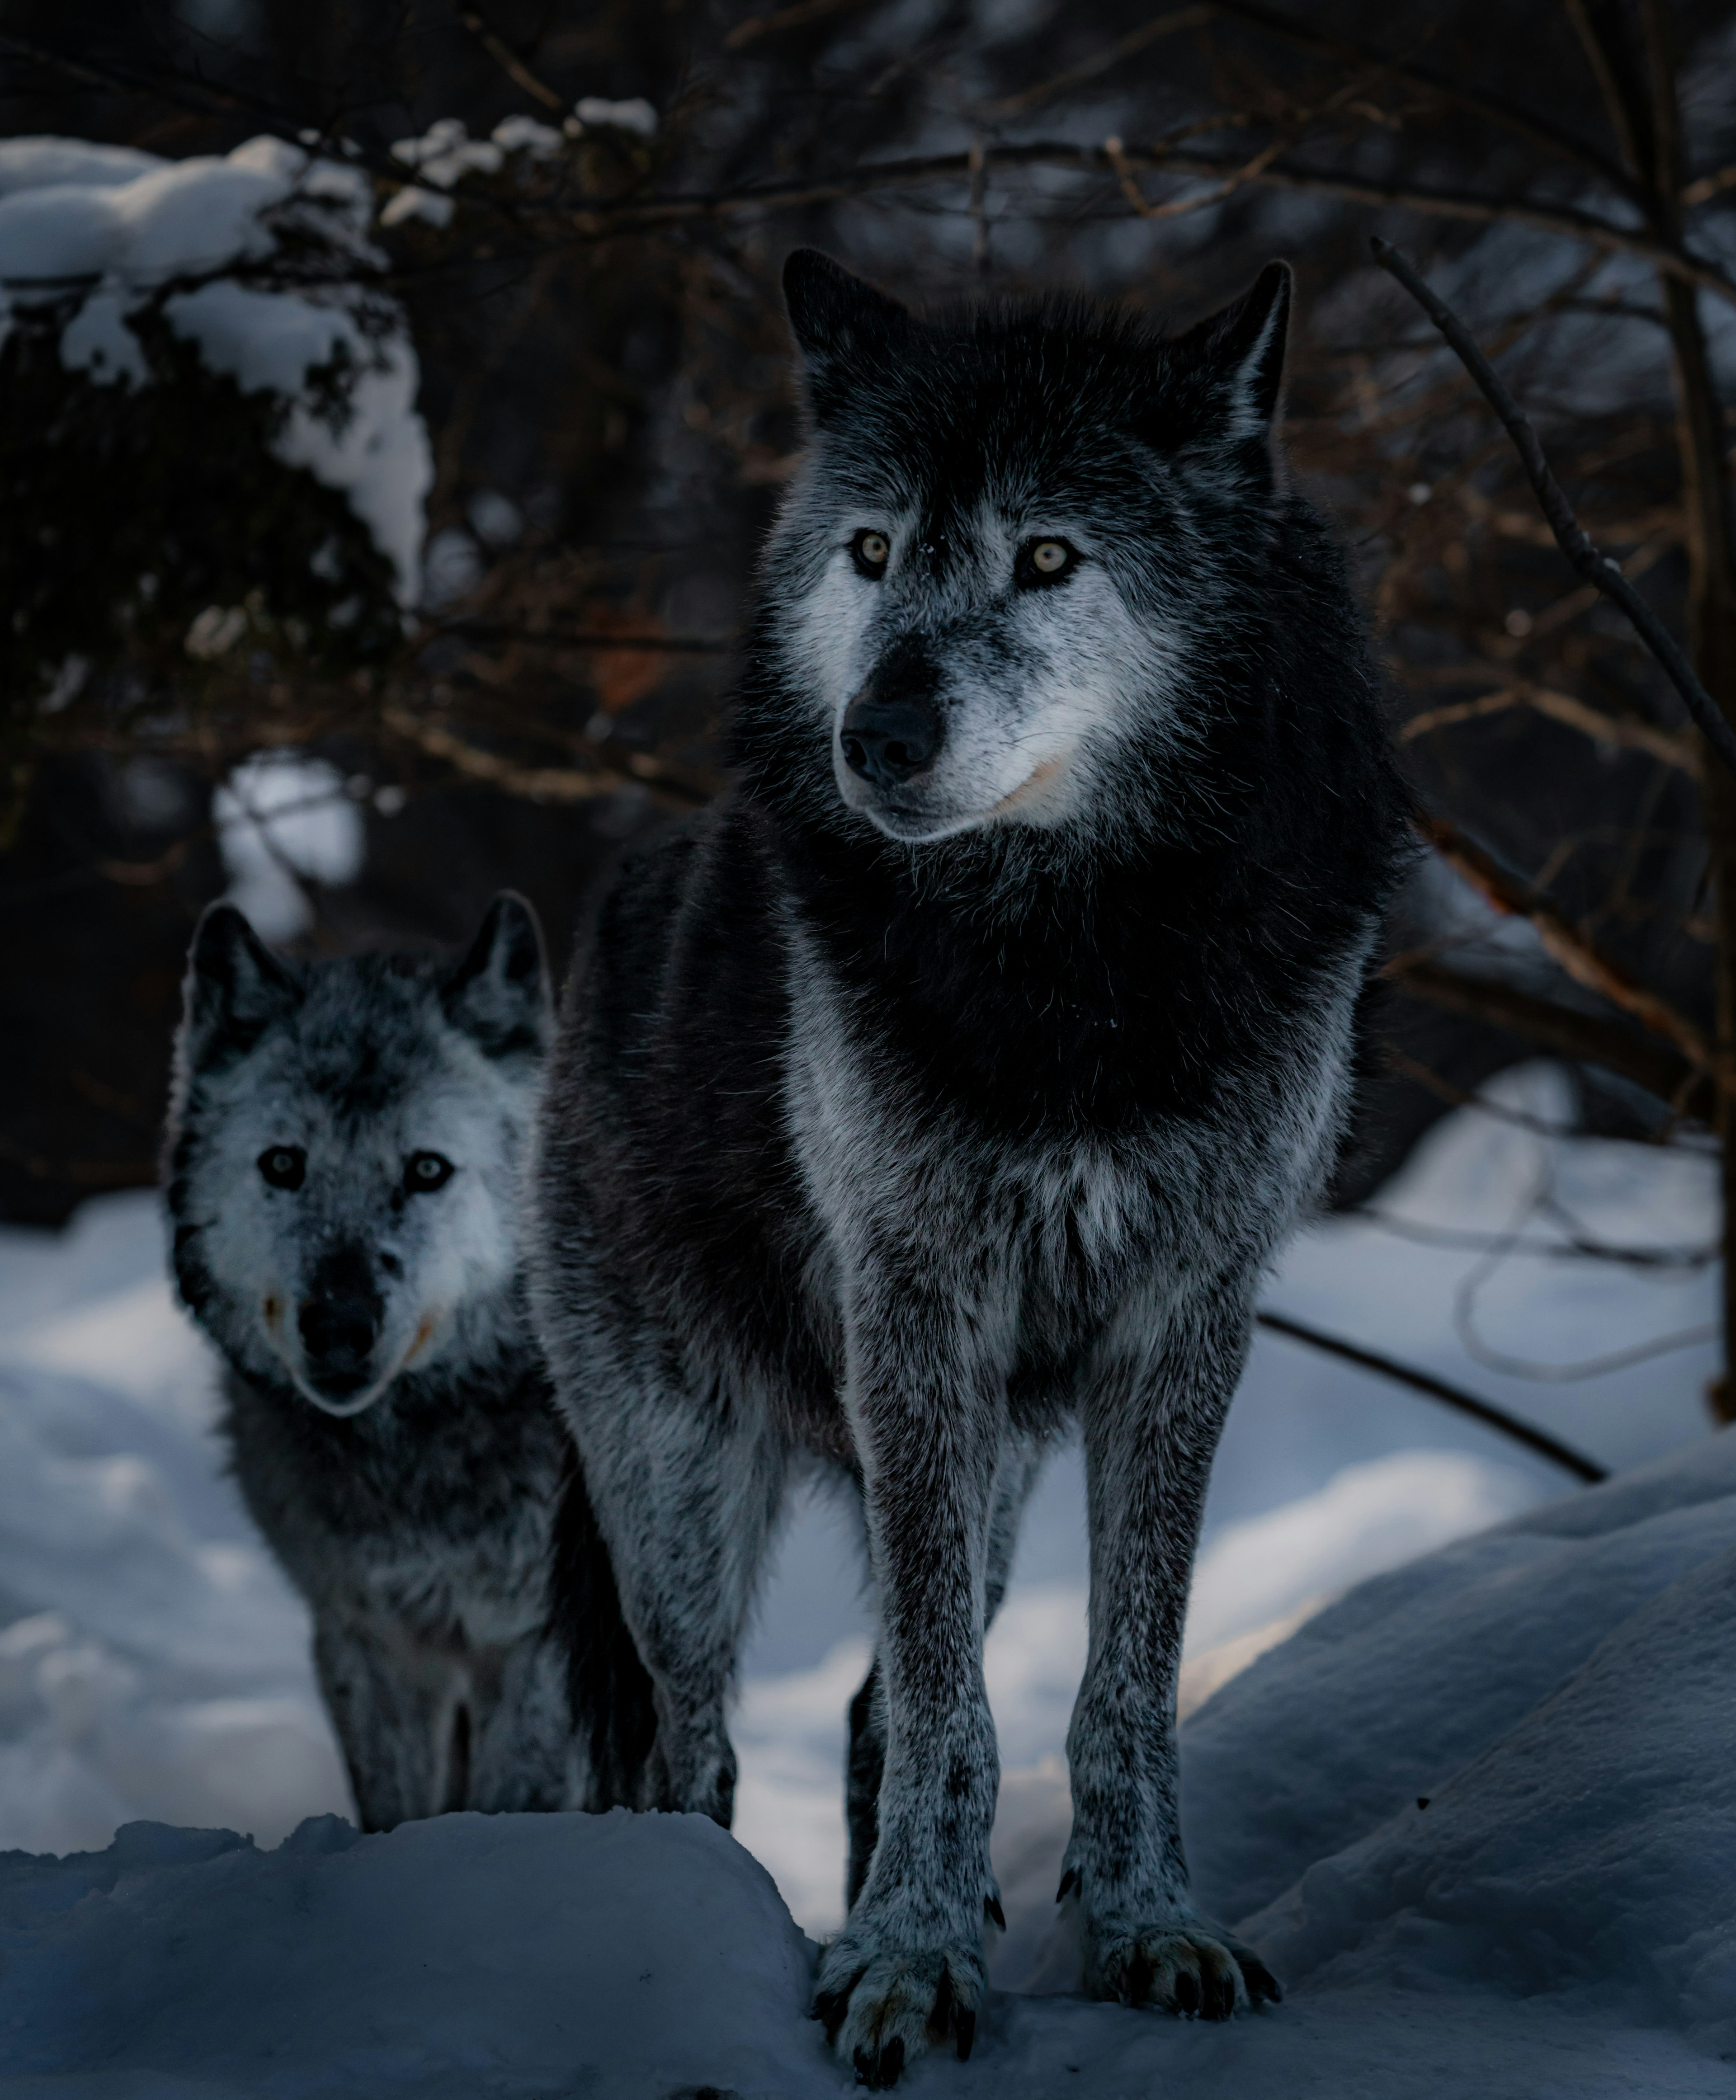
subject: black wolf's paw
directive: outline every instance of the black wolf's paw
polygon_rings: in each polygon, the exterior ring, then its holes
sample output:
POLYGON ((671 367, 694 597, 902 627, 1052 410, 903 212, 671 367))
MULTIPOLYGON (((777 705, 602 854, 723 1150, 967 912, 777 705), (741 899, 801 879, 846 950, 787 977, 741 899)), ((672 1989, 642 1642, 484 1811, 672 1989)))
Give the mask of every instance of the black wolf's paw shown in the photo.
POLYGON ((1264 2001, 1280 2001, 1282 1986, 1251 1948, 1220 1931, 1196 1924, 1172 1923, 1107 1930, 1091 1935, 1087 1979, 1093 1995, 1136 2007, 1151 2007, 1185 2017, 1219 2021, 1264 2001))
POLYGON ((929 2048, 954 2040, 961 2059, 970 2056, 978 2009, 987 1991, 986 1973, 979 1949, 971 1948, 912 1948, 899 1944, 890 1931, 866 1924, 846 1930, 826 1950, 818 1967, 812 2010, 840 2055, 854 2064, 857 2082, 875 2091, 891 2088, 906 2064, 929 2048))

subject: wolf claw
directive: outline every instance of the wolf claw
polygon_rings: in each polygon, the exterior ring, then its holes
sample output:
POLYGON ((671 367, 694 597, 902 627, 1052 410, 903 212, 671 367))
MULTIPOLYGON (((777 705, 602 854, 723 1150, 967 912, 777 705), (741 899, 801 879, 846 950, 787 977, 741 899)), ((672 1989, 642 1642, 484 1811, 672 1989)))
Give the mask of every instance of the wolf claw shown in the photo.
POLYGON ((1221 2021, 1261 2001, 1278 2002, 1283 1996, 1279 1983, 1250 1948, 1205 1926, 1166 1924, 1105 1934, 1098 1941, 1089 1965, 1095 1993, 1131 2006, 1168 2010, 1182 2018, 1221 2021))

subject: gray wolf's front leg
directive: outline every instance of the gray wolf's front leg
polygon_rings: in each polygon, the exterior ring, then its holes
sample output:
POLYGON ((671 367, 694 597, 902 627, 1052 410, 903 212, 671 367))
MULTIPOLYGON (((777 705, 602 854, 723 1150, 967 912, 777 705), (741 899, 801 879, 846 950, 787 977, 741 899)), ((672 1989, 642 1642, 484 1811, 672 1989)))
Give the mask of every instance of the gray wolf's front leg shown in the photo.
POLYGON ((1192 1897, 1179 1829, 1174 1701, 1190 1577, 1211 1461, 1246 1355, 1252 1312, 1252 1282, 1237 1276, 1172 1312, 1134 1308, 1120 1324, 1095 1370, 1083 1408, 1089 1493, 1091 1580, 1089 1656, 1067 1739, 1075 1818, 1061 1891, 1076 1890, 1083 1914, 1086 1985, 1094 1995, 1217 2019, 1281 1991, 1256 1953, 1199 1917, 1192 1897))
POLYGON ((846 1405, 863 1471, 865 1510, 881 1617, 878 1664, 885 1688, 886 1739, 873 1858, 843 1931, 823 1955, 816 1977, 815 2013, 871 2089, 893 2084, 906 2061, 951 2033, 967 2054, 987 1980, 981 1943, 985 1908, 999 1904, 988 1857, 999 1766, 982 1670, 986 1575, 1006 1419, 1001 1352, 983 1344, 996 1316, 959 1291, 905 1277, 859 1279, 846 1303, 846 1405))
POLYGON ((391 1621, 338 1615, 316 1611, 314 1652, 316 1672, 343 1751, 363 1830, 374 1833, 467 1806, 471 1725, 465 1674, 458 1657, 417 1641, 406 1629, 391 1621))
POLYGON ((585 1757, 575 1734, 567 1683, 567 1658, 563 1649, 541 1628, 507 1645, 475 1651, 470 1658, 474 1714, 468 1807, 486 1812, 556 1811, 585 1807, 585 1757))

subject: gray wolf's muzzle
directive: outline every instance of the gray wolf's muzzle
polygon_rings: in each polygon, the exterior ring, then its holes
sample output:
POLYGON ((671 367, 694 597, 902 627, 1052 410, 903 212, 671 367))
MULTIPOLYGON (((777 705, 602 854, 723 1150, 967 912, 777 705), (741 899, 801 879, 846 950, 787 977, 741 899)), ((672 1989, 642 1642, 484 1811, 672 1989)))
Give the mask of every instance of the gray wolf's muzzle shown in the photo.
POLYGON ((335 1402, 350 1399, 373 1382, 373 1355, 381 1332, 385 1308, 365 1252, 349 1246, 326 1255, 314 1269, 309 1291, 298 1309, 298 1323, 308 1382, 323 1396, 335 1402))

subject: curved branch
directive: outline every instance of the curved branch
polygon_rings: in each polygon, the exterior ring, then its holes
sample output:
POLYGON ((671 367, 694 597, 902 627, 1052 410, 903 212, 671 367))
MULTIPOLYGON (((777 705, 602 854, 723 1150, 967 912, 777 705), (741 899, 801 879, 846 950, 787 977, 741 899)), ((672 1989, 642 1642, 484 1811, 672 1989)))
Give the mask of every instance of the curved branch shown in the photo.
POLYGON ((1659 1040, 1637 1036, 1614 1021, 1564 1006, 1500 978, 1473 975, 1424 955, 1394 958, 1384 971, 1407 995, 1499 1028, 1568 1061, 1598 1065, 1621 1075, 1676 1111, 1711 1114, 1712 1103, 1699 1104, 1708 1083, 1705 1074, 1659 1040))
MULTIPOLYGON (((1617 252, 1637 254, 1661 269, 1736 303, 1736 283, 1716 262, 1642 227, 1626 228, 1576 207, 1481 196, 1472 192, 1380 182, 1338 172, 1303 168, 1279 160, 1248 179, 1263 186, 1292 188, 1372 205, 1483 223, 1522 223, 1617 252)), ((792 210, 884 192, 949 182, 967 185, 973 172, 973 155, 970 151, 872 162, 836 174, 745 186, 735 191, 591 200, 572 210, 572 221, 581 235, 594 239, 753 210, 792 210)), ((987 148, 981 164, 992 172, 1051 168, 1118 179, 1115 163, 1102 147, 1048 141, 987 148)), ((1173 171, 1223 181, 1239 174, 1246 162, 1231 157, 1168 148, 1124 145, 1120 152, 1127 165, 1142 171, 1173 171)))
POLYGON ((1700 731, 1729 773, 1736 776, 1736 733, 1698 677, 1682 650, 1611 558, 1601 554, 1584 532, 1549 468, 1536 432, 1464 325, 1394 247, 1374 236, 1370 245, 1376 262, 1417 301, 1467 369, 1509 433, 1561 549, 1575 571, 1621 608, 1678 692, 1700 731))
POLYGON ((1541 1430, 1489 1402, 1429 1374, 1276 1312, 1261 1310, 1255 1315, 1257 1325, 1416 1390, 1504 1434, 1592 1485, 1609 1478, 1607 1469, 1541 1430))

